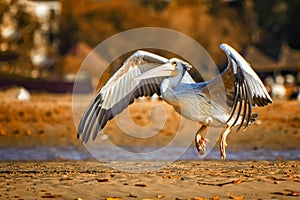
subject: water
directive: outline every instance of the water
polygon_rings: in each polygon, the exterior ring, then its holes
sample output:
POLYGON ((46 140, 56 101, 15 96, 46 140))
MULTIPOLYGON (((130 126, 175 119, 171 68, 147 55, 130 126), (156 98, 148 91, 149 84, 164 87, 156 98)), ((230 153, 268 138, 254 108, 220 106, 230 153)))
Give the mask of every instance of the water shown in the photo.
MULTIPOLYGON (((93 156, 87 151, 71 146, 67 146, 65 147, 46 147, 24 148, 0 148, 0 161, 6 161, 10 160, 15 161, 43 161, 66 160, 80 160, 93 159, 93 156)), ((227 159, 232 160, 275 160, 279 159, 288 160, 300 160, 300 149, 286 150, 279 150, 261 149, 256 150, 238 151, 233 152, 227 150, 227 159)), ((136 155, 133 157, 124 157, 121 153, 117 152, 115 148, 107 148, 101 147, 98 149, 101 154, 101 160, 107 161, 110 160, 158 160, 167 161, 179 152, 183 152, 183 149, 179 147, 173 147, 168 149, 161 155, 153 157, 149 156, 141 155, 136 155)), ((190 147, 178 160, 201 160, 194 147, 190 147)), ((204 158, 211 160, 219 160, 219 151, 212 151, 204 158)), ((155 151, 155 148, 147 148, 147 151, 155 151)), ((139 152, 139 149, 132 149, 131 147, 130 151, 134 150, 139 152)), ((145 148, 142 150, 145 151, 145 148)))

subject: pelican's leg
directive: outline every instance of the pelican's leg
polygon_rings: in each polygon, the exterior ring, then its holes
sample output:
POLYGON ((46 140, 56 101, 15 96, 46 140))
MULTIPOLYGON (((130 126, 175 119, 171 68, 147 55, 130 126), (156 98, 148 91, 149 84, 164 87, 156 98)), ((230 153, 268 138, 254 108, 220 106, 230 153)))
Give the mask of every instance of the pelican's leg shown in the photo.
POLYGON ((230 132, 230 130, 229 126, 226 126, 222 131, 221 135, 220 148, 220 156, 222 160, 225 160, 226 158, 226 151, 227 141, 226 143, 227 136, 230 132))
POLYGON ((195 140, 197 151, 198 151, 200 155, 205 156, 206 147, 206 143, 208 140, 206 138, 207 130, 209 126, 205 125, 202 125, 200 129, 197 132, 195 136, 195 140))

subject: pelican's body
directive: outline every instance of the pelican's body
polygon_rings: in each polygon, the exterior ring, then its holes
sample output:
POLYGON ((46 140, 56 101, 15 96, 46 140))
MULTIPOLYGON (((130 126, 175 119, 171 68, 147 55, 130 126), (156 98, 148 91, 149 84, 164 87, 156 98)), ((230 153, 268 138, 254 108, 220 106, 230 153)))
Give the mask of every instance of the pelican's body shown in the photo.
POLYGON ((151 96, 155 93, 159 94, 169 104, 173 106, 176 111, 186 118, 200 123, 202 126, 196 134, 195 140, 197 148, 200 154, 205 155, 206 130, 209 126, 220 127, 224 127, 221 136, 220 148, 221 158, 225 159, 226 138, 232 127, 237 126, 240 128, 249 126, 255 119, 258 115, 252 113, 252 106, 263 106, 273 102, 261 81, 246 61, 232 48, 226 44, 222 44, 221 47, 225 52, 228 58, 228 67, 218 76, 206 82, 196 83, 189 74, 188 70, 193 66, 177 58, 167 59, 151 53, 143 51, 139 51, 135 53, 126 60, 123 65, 104 86, 99 92, 89 106, 83 116, 78 129, 78 137, 82 138, 83 142, 87 142, 93 133, 93 140, 104 127, 108 121, 127 107, 136 98, 142 96, 151 96))
POLYGON ((202 91, 202 89, 205 89, 206 83, 196 83, 192 84, 186 83, 182 83, 176 87, 173 88, 169 86, 164 92, 165 87, 163 83, 161 87, 160 87, 163 99, 174 107, 176 111, 186 118, 200 123, 203 125, 210 125, 216 127, 221 126, 226 123, 229 116, 226 115, 226 110, 228 110, 228 106, 223 107, 218 104, 212 104, 210 101, 209 96, 202 91), (219 111, 216 114, 212 115, 212 110, 219 111))

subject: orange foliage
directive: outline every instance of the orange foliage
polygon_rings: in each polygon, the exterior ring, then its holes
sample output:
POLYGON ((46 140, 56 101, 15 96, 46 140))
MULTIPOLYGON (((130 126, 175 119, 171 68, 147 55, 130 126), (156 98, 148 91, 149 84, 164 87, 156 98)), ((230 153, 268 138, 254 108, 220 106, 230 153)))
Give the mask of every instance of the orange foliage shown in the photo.
POLYGON ((203 3, 199 3, 201 1, 196 1, 198 3, 184 4, 183 7, 181 1, 172 1, 164 12, 164 17, 169 19, 169 27, 186 34, 199 42, 212 56, 217 64, 219 64, 223 62, 225 58, 218 46, 223 42, 230 43, 234 47, 240 50, 247 44, 249 43, 249 35, 246 28, 236 10, 233 9, 225 5, 203 3))
POLYGON ((67 39, 72 38, 78 40, 85 41, 93 47, 110 36, 129 29, 148 26, 170 28, 181 32, 193 38, 201 44, 210 54, 217 64, 221 64, 225 61, 225 57, 218 47, 220 43, 225 42, 229 43, 240 51, 250 40, 249 31, 242 20, 244 16, 239 16, 238 11, 224 3, 219 2, 215 3, 209 3, 199 0, 188 1, 176 0, 171 1, 165 8, 159 11, 152 9, 141 4, 142 1, 136 0, 93 1, 91 0, 81 0, 77 1, 65 0, 63 2, 62 25, 62 30, 64 27, 70 27, 70 23, 73 23, 73 27, 69 33, 75 35, 73 37, 67 34, 67 39))

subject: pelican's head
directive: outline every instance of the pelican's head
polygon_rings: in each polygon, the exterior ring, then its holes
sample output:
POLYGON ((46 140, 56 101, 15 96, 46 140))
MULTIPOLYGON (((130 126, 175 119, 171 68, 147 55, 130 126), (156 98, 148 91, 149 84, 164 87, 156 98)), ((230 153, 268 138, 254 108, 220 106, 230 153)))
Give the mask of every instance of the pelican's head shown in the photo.
POLYGON ((172 58, 168 60, 168 63, 172 63, 171 64, 176 70, 180 72, 184 72, 189 70, 193 67, 191 65, 186 62, 183 61, 177 58, 172 58))
POLYGON ((178 75, 179 75, 183 76, 185 72, 186 71, 191 69, 192 67, 191 65, 177 58, 171 58, 164 64, 145 72, 135 78, 138 79, 145 79, 159 77, 174 77, 178 75))

